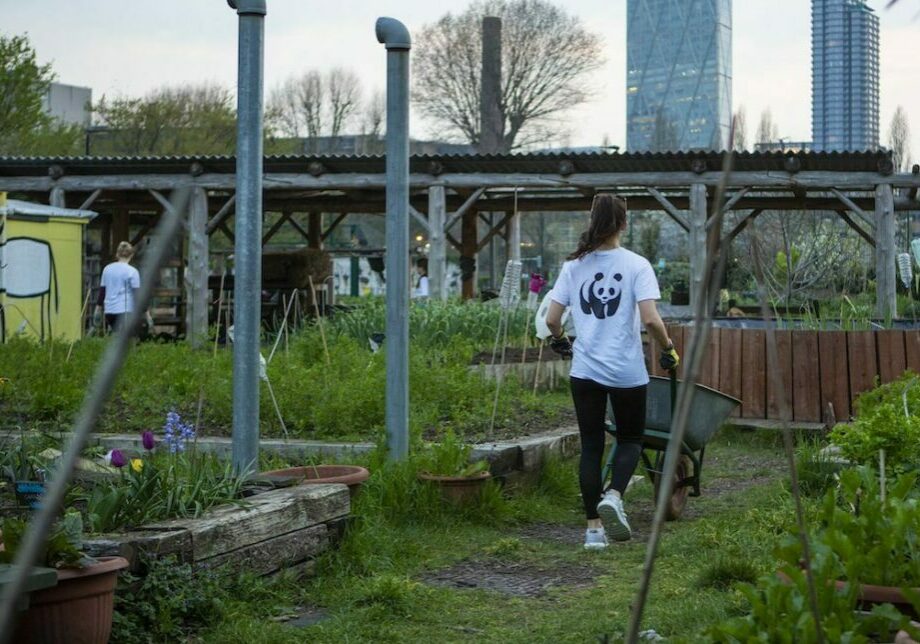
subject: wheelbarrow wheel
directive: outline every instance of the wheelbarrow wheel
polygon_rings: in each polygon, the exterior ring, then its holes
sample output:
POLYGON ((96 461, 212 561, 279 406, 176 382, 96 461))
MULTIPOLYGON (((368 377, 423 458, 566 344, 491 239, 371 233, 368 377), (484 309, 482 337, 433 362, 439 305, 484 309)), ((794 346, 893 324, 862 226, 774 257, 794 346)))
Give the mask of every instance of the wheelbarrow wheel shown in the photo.
MULTIPOLYGON (((685 485, 671 490, 668 499, 665 517, 667 521, 673 521, 678 519, 681 515, 686 505, 690 490, 689 486, 685 485)), ((692 475, 693 468, 692 463, 688 456, 682 455, 678 463, 675 475, 675 482, 688 478, 692 475)), ((660 475, 656 473, 651 475, 654 488, 654 499, 657 506, 661 493, 661 479, 660 475)))

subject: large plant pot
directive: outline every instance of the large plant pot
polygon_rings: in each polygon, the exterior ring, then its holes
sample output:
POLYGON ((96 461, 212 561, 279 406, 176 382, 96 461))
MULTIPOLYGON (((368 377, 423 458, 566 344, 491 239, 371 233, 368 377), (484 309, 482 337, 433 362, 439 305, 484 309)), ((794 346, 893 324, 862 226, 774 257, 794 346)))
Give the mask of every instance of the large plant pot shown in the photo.
POLYGON ((20 615, 12 641, 24 644, 107 644, 112 625, 114 592, 119 571, 128 567, 128 561, 121 557, 101 557, 96 563, 81 569, 63 569, 58 571, 58 582, 56 586, 34 592, 29 596, 29 607, 20 615))
POLYGON ((259 475, 272 480, 292 480, 298 484, 318 484, 341 483, 347 485, 352 498, 356 495, 363 483, 368 479, 370 474, 369 470, 363 467, 350 465, 319 465, 313 466, 294 467, 263 472, 259 475))
POLYGON ((480 497, 485 482, 491 478, 491 474, 487 471, 466 477, 452 476, 439 476, 420 471, 418 478, 423 481, 438 487, 444 500, 453 503, 462 504, 474 501, 480 497))

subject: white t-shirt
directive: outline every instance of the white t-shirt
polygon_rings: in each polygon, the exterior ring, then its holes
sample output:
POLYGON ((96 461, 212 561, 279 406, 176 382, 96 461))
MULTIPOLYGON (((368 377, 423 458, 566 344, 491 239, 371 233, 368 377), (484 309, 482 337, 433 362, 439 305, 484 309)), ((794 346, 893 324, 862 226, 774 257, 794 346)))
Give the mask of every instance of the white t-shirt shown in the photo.
POLYGON ((656 277, 650 263, 643 257, 624 248, 592 252, 580 259, 565 262, 550 295, 551 299, 564 306, 570 306, 575 329, 571 375, 576 378, 589 379, 607 386, 622 388, 638 387, 649 382, 642 345, 638 301, 660 299, 660 292, 656 277))
POLYGON ((134 290, 140 288, 140 282, 139 271, 126 262, 114 262, 107 265, 103 270, 101 278, 101 286, 105 289, 104 310, 105 314, 121 314, 132 311, 134 307, 134 290))
POLYGON ((429 280, 428 276, 421 276, 418 280, 416 288, 414 289, 413 296, 414 298, 418 298, 429 297, 429 280))

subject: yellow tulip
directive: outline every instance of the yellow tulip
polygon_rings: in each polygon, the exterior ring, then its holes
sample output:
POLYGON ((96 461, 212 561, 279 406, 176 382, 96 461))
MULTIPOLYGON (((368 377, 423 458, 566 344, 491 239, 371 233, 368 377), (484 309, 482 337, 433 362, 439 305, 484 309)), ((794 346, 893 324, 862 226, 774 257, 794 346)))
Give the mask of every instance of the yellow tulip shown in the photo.
POLYGON ((131 459, 130 464, 133 471, 138 473, 142 471, 144 463, 143 463, 142 459, 136 458, 135 459, 131 459))

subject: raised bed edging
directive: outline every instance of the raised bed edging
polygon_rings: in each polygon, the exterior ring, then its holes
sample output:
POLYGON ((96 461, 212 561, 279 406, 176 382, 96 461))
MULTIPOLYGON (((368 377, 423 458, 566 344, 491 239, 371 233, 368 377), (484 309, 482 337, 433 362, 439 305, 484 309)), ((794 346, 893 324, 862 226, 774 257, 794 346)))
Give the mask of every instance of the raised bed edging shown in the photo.
POLYGON ((220 506, 195 519, 176 519, 143 526, 128 532, 101 536, 83 541, 85 551, 92 556, 122 556, 129 560, 131 571, 139 572, 145 557, 176 556, 180 561, 193 564, 197 567, 229 566, 237 570, 266 575, 293 567, 309 568, 309 563, 339 540, 350 510, 350 497, 347 486, 339 484, 297 485, 262 493, 233 504, 220 506))
POLYGON ((536 379, 536 387, 538 391, 554 390, 560 386, 562 382, 567 381, 571 367, 571 361, 554 359, 541 362, 510 362, 503 364, 487 364, 471 365, 469 369, 485 378, 492 379, 503 379, 507 377, 514 377, 526 388, 533 388, 536 379))

